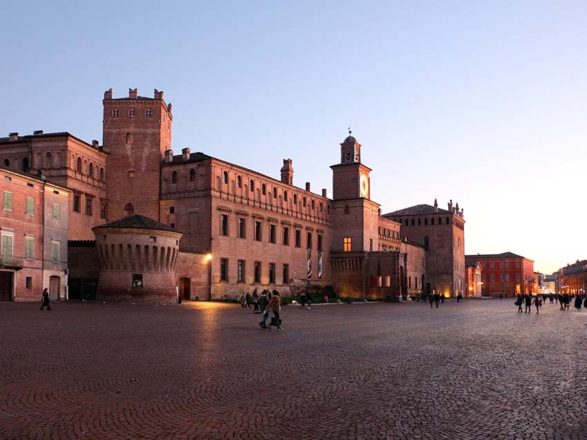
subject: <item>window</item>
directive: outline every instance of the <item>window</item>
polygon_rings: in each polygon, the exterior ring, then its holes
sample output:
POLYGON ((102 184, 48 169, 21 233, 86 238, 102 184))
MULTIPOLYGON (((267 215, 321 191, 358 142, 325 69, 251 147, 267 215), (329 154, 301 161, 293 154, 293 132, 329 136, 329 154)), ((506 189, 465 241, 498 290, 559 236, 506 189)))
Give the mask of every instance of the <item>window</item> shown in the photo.
POLYGON ((270 224, 269 227, 269 239, 270 243, 276 243, 276 225, 272 224, 270 224))
POLYGON ((269 283, 271 284, 275 284, 275 263, 269 263, 269 283))
POLYGON ((34 216, 34 207, 35 209, 34 201, 33 197, 27 196, 26 199, 26 209, 25 214, 30 216, 34 216))
POLYGON ((307 232, 307 249, 312 249, 312 232, 307 232))
POLYGON ((311 209, 314 210, 315 208, 315 202, 312 198, 311 203, 311 209))
POLYGON ((264 182, 261 187, 261 191, 263 195, 266 195, 266 185, 264 182))
POLYGON ((283 193, 283 199, 286 203, 288 200, 288 193, 289 192, 285 191, 283 193))
POLYGON ((107 202, 104 200, 102 200, 100 204, 100 217, 101 219, 105 219, 107 218, 106 213, 107 215, 107 202))
POLYGON ((82 159, 78 157, 77 160, 76 164, 76 168, 77 172, 82 173, 82 159))
POLYGON ((128 132, 125 135, 125 143, 127 144, 131 144, 133 140, 132 137, 132 133, 128 132))
POLYGON ((277 198, 277 189, 275 186, 273 189, 273 197, 276 198, 277 198))
POLYGON ((238 260, 237 265, 237 283, 245 283, 245 270, 246 268, 245 264, 245 260, 238 260))
POLYGON ((425 236, 424 241, 424 246, 426 250, 429 248, 429 237, 427 236, 425 236))
POLYGON ((13 202, 12 204, 13 199, 13 195, 12 192, 6 191, 4 191, 4 195, 3 199, 4 203, 4 210, 8 211, 12 211, 13 207, 13 202))
POLYGON ((80 212, 81 210, 81 196, 78 194, 74 194, 73 197, 73 208, 74 212, 80 212))
POLYGON ((242 178, 239 174, 239 176, 237 176, 237 186, 238 188, 242 188, 242 178))
POLYGON ((177 182, 177 172, 175 171, 172 172, 172 176, 171 180, 172 184, 176 184, 177 182))
POLYGON ((255 233, 254 240, 257 241, 261 241, 262 237, 261 223, 260 221, 255 221, 255 233))
POLYGON ((220 235, 224 236, 228 236, 228 215, 226 214, 221 214, 220 219, 220 235))
POLYGON ((189 176, 189 180, 191 181, 195 181, 196 173, 194 169, 190 169, 189 176))
POLYGON ((92 163, 90 163, 89 166, 88 173, 89 177, 93 178, 94 176, 94 167, 92 163))
POLYGON ((321 234, 318 234, 317 237, 317 250, 320 252, 322 252, 323 248, 323 238, 321 234))
POLYGON ((86 196, 85 214, 87 215, 93 215, 93 198, 87 195, 86 196))
POLYGON ((133 108, 129 109, 129 117, 131 117, 131 118, 135 116, 135 110, 136 109, 133 108))
POLYGON ((346 252, 351 252, 352 250, 352 238, 350 237, 344 237, 343 240, 343 251, 346 252))
POLYGON ((421 226, 421 218, 418 218, 417 222, 418 226, 421 226))
POLYGON ((26 277, 25 284, 25 288, 29 290, 32 289, 32 277, 26 277))
POLYGON ((246 222, 245 218, 241 217, 239 217, 237 221, 238 222, 237 229, 237 238, 242 238, 242 239, 246 238, 246 222))
POLYGON ((254 191, 254 181, 251 179, 249 183, 249 187, 250 191, 254 191))
POLYGON ((4 162, 4 166, 8 168, 10 167, 10 163, 9 159, 5 159, 4 162))
POLYGON ((295 231, 295 247, 300 248, 301 246, 301 230, 297 229, 295 231))
POLYGON ((285 226, 283 228, 283 245, 289 246, 289 227, 285 226))
POLYGON ((25 258, 30 259, 34 258, 34 237, 30 236, 26 236, 25 239, 25 258))
POLYGON ((256 283, 260 283, 261 281, 261 262, 257 261, 255 261, 254 264, 254 282, 256 283))
POLYGON ((305 195, 302 200, 302 206, 305 207, 306 207, 307 201, 305 195))
POLYGON ((229 175, 227 171, 224 171, 223 174, 223 180, 224 184, 228 184, 229 182, 229 175))
POLYGON ((104 182, 105 181, 104 168, 101 167, 100 170, 100 177, 99 177, 101 182, 104 182))
POLYGON ((9 233, 2 233, 1 238, 1 261, 5 263, 7 262, 11 262, 14 254, 14 250, 13 246, 14 240, 13 234, 9 233))
POLYGON ((350 210, 348 205, 345 205, 344 210, 344 214, 347 215, 350 213, 350 210))
POLYGON ((119 110, 117 109, 113 109, 111 113, 111 116, 114 117, 119 117, 119 110))
POLYGON ((125 216, 132 216, 134 212, 134 208, 132 204, 131 203, 127 203, 124 208, 124 212, 125 216))
POLYGON ((220 281, 223 282, 228 282, 228 259, 226 258, 221 258, 220 261, 220 281))
POLYGON ((429 225, 428 224, 428 219, 426 218, 425 217, 424 222, 425 226, 429 225))
POLYGON ((435 225, 435 219, 433 218, 431 218, 431 225, 435 225))
POLYGON ((415 219, 411 219, 411 226, 415 226, 415 219))
POLYGON ((51 243, 52 261, 56 263, 59 263, 60 259, 60 243, 57 241, 52 241, 51 243))
POLYGON ((152 109, 145 109, 145 117, 147 118, 151 118, 152 116, 152 109))
POLYGON ((450 217, 446 217, 445 222, 447 226, 450 222, 449 219, 449 218, 450 217))
POLYGON ((285 285, 289 284, 289 265, 287 264, 283 264, 282 273, 282 283, 285 285))
POLYGON ((293 197, 293 201, 294 205, 297 205, 298 201, 297 194, 294 194, 293 197))
POLYGON ((59 220, 60 218, 60 205, 55 203, 52 206, 52 218, 56 220, 59 220))

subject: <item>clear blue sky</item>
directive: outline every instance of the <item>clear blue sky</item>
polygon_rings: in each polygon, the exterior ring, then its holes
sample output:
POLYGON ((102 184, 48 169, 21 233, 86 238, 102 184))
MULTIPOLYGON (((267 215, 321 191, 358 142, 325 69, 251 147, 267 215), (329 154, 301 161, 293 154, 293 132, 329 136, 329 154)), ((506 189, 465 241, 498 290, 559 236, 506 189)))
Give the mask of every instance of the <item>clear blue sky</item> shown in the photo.
POLYGON ((101 139, 103 90, 113 87, 115 97, 125 96, 131 87, 150 97, 154 88, 163 90, 174 107, 173 147, 176 153, 185 146, 278 178, 283 157, 293 159, 297 187, 309 180, 315 193, 326 187, 332 195, 330 166, 339 160, 339 147, 349 124, 363 148, 362 161, 372 168, 372 197, 387 212, 422 203, 432 204, 436 196, 442 208, 451 198, 466 210, 466 253, 493 253, 511 251, 535 260, 535 269, 549 273, 570 262, 587 257, 586 208, 583 193, 587 162, 587 4, 584 0, 554 1, 472 1, 281 1, 158 2, 144 1, 56 2, 1 2, 0 136, 15 131, 28 135, 37 129, 70 132, 86 140, 101 139))

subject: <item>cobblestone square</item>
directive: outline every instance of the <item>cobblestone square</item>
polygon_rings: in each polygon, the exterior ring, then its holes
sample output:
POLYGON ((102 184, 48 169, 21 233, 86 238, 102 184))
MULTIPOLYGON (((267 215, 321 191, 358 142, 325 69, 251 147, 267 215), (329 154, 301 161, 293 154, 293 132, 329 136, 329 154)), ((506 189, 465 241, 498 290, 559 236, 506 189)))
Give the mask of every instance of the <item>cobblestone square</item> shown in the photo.
POLYGON ((560 312, 556 304, 545 304, 540 315, 517 313, 512 299, 482 301, 448 302, 433 310, 426 304, 388 304, 318 305, 307 311, 291 306, 283 309, 284 330, 265 331, 258 327, 259 316, 237 305, 207 303, 148 305, 86 303, 53 303, 53 311, 39 311, 40 303, 0 303, 0 438, 5 439, 197 439, 587 439, 587 311, 560 312))

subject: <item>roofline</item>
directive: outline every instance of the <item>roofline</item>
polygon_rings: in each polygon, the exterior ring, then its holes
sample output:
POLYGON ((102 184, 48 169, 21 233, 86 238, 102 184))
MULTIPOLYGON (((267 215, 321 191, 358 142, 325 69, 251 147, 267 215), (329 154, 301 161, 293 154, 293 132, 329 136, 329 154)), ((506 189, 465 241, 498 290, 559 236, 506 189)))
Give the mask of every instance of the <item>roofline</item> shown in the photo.
POLYGON ((13 144, 17 143, 21 140, 26 140, 43 138, 47 138, 68 137, 74 139, 79 142, 90 148, 94 151, 107 155, 108 153, 103 149, 96 148, 91 144, 76 136, 68 132, 55 132, 51 133, 45 133, 36 135, 34 134, 19 136, 17 140, 11 141, 10 142, 9 137, 4 137, 0 138, 0 144, 13 144))
POLYGON ((28 173, 24 173, 20 171, 16 171, 5 167, 0 165, 0 171, 15 175, 21 177, 51 186, 71 193, 73 191, 66 187, 52 182, 37 176, 28 173))

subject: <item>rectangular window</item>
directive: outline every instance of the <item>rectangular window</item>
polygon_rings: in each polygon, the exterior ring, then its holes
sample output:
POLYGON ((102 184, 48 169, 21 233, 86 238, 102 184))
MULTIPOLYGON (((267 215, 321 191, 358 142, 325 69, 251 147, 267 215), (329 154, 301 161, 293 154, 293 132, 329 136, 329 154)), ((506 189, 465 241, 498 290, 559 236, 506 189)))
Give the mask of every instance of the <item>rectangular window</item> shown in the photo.
POLYGON ((276 225, 272 224, 270 224, 269 227, 270 243, 276 243, 276 225))
POLYGON ((56 263, 60 263, 60 243, 57 241, 52 241, 51 243, 52 257, 52 261, 56 263))
POLYGON ((11 263, 13 258, 14 252, 14 238, 12 234, 1 234, 1 260, 5 263, 11 263))
POLYGON ((12 204, 13 197, 12 192, 6 191, 4 193, 4 210, 8 211, 12 211, 13 203, 12 204))
POLYGON ((283 245, 289 246, 289 227, 284 226, 283 229, 283 245))
POLYGON ((102 219, 106 219, 107 207, 107 203, 104 201, 102 201, 100 205, 100 218, 102 219))
POLYGON ((26 199, 26 210, 25 214, 30 216, 34 216, 34 209, 35 207, 34 202, 34 198, 29 196, 27 196, 26 199))
POLYGON ((351 252, 352 250, 352 238, 350 237, 344 237, 343 240, 343 251, 346 252, 351 252))
POLYGON ((152 117, 152 110, 150 109, 146 109, 145 112, 145 117, 148 118, 152 117))
POLYGON ((271 284, 275 284, 275 263, 269 263, 269 283, 271 284))
POLYGON ((296 229, 295 232, 295 247, 300 248, 301 246, 301 231, 298 229, 296 229))
POLYGON ((136 109, 133 108, 129 109, 129 117, 131 117, 131 118, 135 116, 135 110, 136 109))
POLYGON ((228 259, 226 258, 221 258, 220 261, 220 281, 223 282, 228 282, 228 259))
POLYGON ((254 236, 255 241, 261 241, 262 237, 262 233, 261 222, 259 221, 255 221, 255 238, 254 236))
POLYGON ((85 213, 86 215, 90 215, 90 217, 93 213, 93 198, 86 196, 86 200, 85 213))
POLYGON ((119 110, 117 109, 113 109, 111 113, 112 117, 119 117, 119 110))
POLYGON ((228 236, 228 215, 226 214, 221 214, 220 221, 220 235, 224 236, 228 236))
POLYGON ((318 234, 317 237, 317 250, 320 252, 322 252, 323 248, 323 238, 321 234, 318 234))
POLYGON ((34 237, 26 236, 25 239, 25 258, 30 259, 34 258, 34 241, 35 241, 34 237))
POLYGON ((32 277, 26 277, 25 284, 26 289, 30 290, 31 288, 32 290, 32 277))
POLYGON ((81 196, 78 194, 74 194, 73 199, 73 211, 76 212, 81 212, 81 196))
POLYGON ((52 218, 56 220, 59 220, 60 218, 60 205, 58 204, 53 204, 52 207, 52 218))
POLYGON ((312 249, 312 232, 307 232, 307 249, 312 249))
POLYGON ((237 282, 240 283, 245 283, 245 274, 246 276, 245 268, 246 270, 245 260, 238 260, 237 265, 237 282))
POLYGON ((282 273, 282 282, 284 285, 288 285, 289 283, 289 265, 287 264, 283 264, 282 273))
POLYGON ((175 212, 175 208, 176 207, 173 206, 169 207, 169 212, 170 214, 174 214, 175 212))
POLYGON ((254 282, 256 283, 260 283, 261 281, 261 262, 257 261, 255 261, 254 266, 254 282))
POLYGON ((240 238, 245 239, 246 237, 246 222, 245 218, 240 217, 238 218, 237 237, 240 238))

